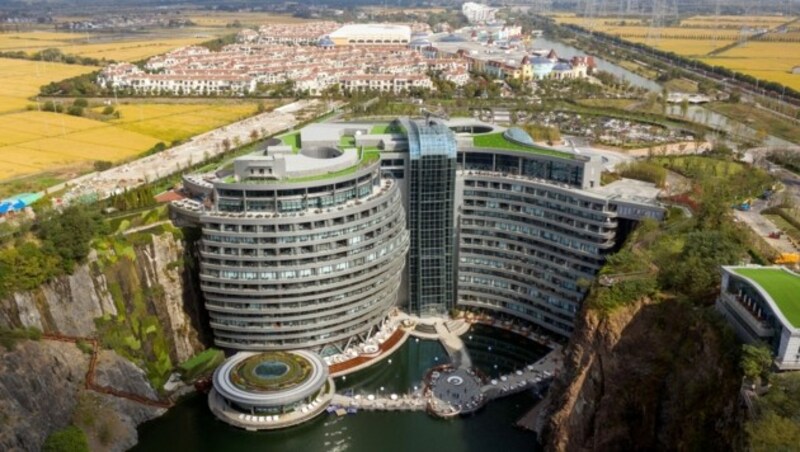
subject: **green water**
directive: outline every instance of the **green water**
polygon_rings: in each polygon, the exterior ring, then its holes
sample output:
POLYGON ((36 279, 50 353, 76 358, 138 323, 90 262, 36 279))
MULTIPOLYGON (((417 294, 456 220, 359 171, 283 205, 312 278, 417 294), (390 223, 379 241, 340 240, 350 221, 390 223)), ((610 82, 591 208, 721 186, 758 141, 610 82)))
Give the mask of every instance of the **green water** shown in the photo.
MULTIPOLYGON (((273 432, 249 432, 231 427, 217 420, 208 410, 205 396, 193 395, 179 404, 162 417, 142 425, 139 430, 139 443, 133 451, 210 451, 229 450, 233 451, 340 452, 425 452, 496 451, 509 452, 537 450, 535 435, 512 426, 514 422, 528 410, 536 400, 535 394, 527 392, 492 402, 472 417, 448 420, 435 419, 423 412, 362 412, 342 417, 325 414, 300 426, 273 432)), ((419 385, 423 374, 430 366, 447 362, 447 356, 440 344, 433 341, 417 341, 412 338, 388 359, 374 366, 336 381, 338 390, 350 389, 357 393, 379 393, 406 392, 419 385)), ((518 336, 504 334, 492 328, 477 326, 463 337, 473 356, 474 365, 493 375, 514 369, 543 355, 548 350, 518 336)))

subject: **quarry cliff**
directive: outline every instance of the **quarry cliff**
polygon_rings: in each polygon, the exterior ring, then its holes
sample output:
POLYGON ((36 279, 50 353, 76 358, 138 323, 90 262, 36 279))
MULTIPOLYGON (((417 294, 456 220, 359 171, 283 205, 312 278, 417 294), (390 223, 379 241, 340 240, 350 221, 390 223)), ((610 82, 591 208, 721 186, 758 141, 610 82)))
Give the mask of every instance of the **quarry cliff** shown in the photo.
POLYGON ((125 450, 136 443, 136 425, 162 413, 164 409, 85 389, 85 381, 91 355, 88 344, 77 345, 46 339, 52 336, 96 338, 101 349, 94 373, 95 384, 154 400, 159 398, 159 390, 175 366, 204 348, 202 301, 190 268, 192 262, 180 234, 165 232, 158 234, 141 235, 136 239, 108 238, 98 244, 85 263, 76 267, 71 274, 57 277, 31 291, 14 293, 0 300, 0 327, 8 329, 35 328, 46 334, 42 340, 22 340, 9 350, 0 347, 0 417, 5 425, 0 432, 0 450, 37 450, 49 433, 71 424, 77 425, 87 432, 93 450, 125 450))
POLYGON ((587 307, 566 350, 565 369, 553 384, 544 413, 543 441, 547 451, 687 450, 728 451, 743 449, 742 423, 743 419, 738 400, 741 378, 738 362, 738 347, 731 333, 707 307, 700 307, 670 299, 655 299, 646 297, 609 311, 587 307))

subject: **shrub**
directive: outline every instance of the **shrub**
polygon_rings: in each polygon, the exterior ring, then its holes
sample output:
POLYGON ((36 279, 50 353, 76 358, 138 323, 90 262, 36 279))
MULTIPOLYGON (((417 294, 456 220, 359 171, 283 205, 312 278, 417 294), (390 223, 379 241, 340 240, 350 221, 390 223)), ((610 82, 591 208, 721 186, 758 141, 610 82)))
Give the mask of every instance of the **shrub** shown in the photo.
POLYGON ((102 114, 105 115, 109 115, 113 114, 115 110, 113 106, 107 106, 103 109, 102 114))
POLYGON ((48 436, 42 447, 42 452, 89 452, 89 445, 85 434, 82 430, 75 426, 71 426, 55 431, 48 436))
POLYGON ((73 105, 67 110, 68 115, 79 116, 83 116, 84 109, 81 107, 73 105))
POLYGON ((83 98, 74 99, 73 106, 84 108, 85 108, 89 106, 88 101, 87 99, 83 98))

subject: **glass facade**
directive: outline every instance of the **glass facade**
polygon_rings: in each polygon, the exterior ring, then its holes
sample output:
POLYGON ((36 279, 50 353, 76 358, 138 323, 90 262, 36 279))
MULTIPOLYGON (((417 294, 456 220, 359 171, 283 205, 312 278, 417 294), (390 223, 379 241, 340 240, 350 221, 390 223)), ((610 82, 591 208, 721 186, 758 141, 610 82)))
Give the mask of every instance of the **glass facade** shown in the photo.
POLYGON ((410 311, 421 315, 446 313, 453 306, 455 298, 454 277, 455 230, 453 212, 457 145, 454 134, 445 126, 437 123, 421 123, 407 120, 404 125, 409 137, 410 166, 407 176, 409 183, 409 201, 408 227, 410 234, 410 248, 408 264, 408 279, 410 311))

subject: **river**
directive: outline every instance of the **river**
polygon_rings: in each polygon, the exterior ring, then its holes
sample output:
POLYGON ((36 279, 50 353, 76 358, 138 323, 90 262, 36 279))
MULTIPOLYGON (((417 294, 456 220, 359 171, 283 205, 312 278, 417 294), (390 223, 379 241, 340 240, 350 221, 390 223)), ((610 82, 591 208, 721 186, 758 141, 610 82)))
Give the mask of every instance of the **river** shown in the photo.
MULTIPOLYGON (((679 105, 671 105, 667 111, 669 115, 682 116, 689 120, 715 129, 724 131, 733 136, 751 140, 755 139, 757 132, 752 127, 724 116, 699 105, 691 105, 684 116, 681 112, 679 105)), ((655 81, 645 78, 595 55, 594 60, 598 69, 611 73, 635 86, 645 88, 650 91, 660 93, 664 87, 655 81)), ((586 54, 585 52, 566 44, 544 38, 537 38, 531 43, 535 49, 553 49, 561 58, 569 58, 573 56, 586 54)), ((768 134, 763 141, 764 146, 781 147, 794 146, 794 144, 783 139, 768 134)))
MULTIPOLYGON (((342 417, 325 414, 300 426, 273 432, 249 432, 231 427, 217 420, 208 409, 205 396, 196 394, 188 397, 159 418, 141 425, 139 429, 139 443, 133 451, 215 451, 219 450, 309 452, 334 451, 373 452, 429 452, 493 451, 512 452, 537 450, 535 435, 517 428, 513 425, 538 399, 531 391, 493 401, 473 416, 449 420, 436 419, 423 412, 362 412, 342 417)), ((360 372, 336 380, 338 390, 352 390, 357 393, 385 393, 409 391, 420 384, 424 372, 433 365, 447 362, 447 355, 439 342, 410 339, 388 359, 360 372)), ((463 337, 472 357, 474 365, 493 377, 511 371, 544 356, 548 349, 521 337, 479 324, 463 337)))
MULTIPOLYGON (((630 83, 634 86, 641 87, 654 92, 662 92, 662 86, 655 82, 632 72, 622 67, 594 55, 593 58, 598 69, 612 74, 630 83)), ((574 56, 585 55, 585 52, 566 44, 544 38, 537 38, 532 41, 533 48, 538 49, 553 49, 560 58, 570 58, 574 56)))

